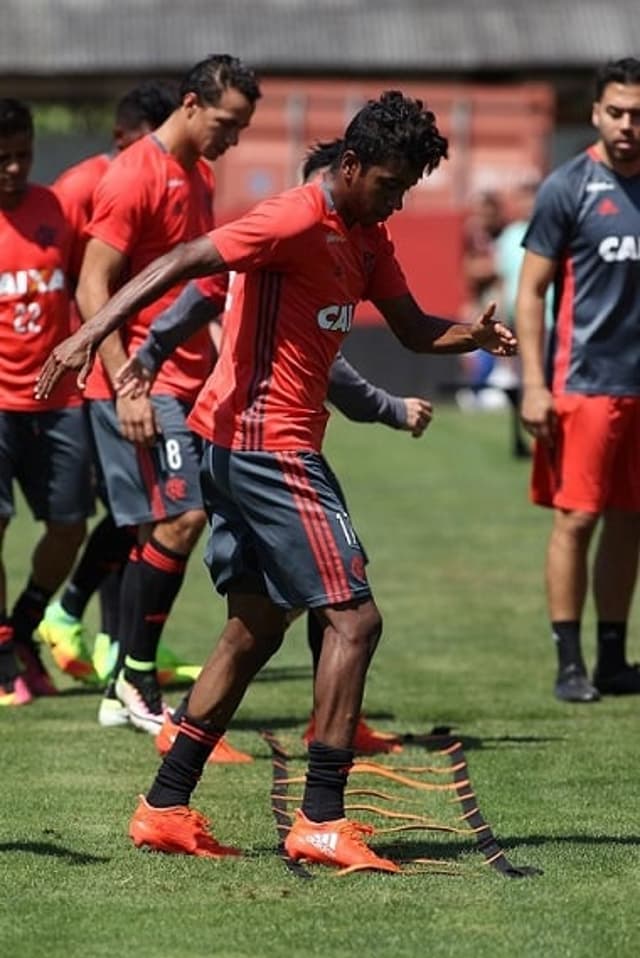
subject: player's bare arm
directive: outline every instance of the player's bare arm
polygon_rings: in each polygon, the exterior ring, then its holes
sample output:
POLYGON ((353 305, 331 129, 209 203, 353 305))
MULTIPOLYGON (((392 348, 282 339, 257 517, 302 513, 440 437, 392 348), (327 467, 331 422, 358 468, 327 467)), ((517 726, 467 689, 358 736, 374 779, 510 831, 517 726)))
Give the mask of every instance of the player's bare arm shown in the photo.
MULTIPOLYGON (((113 246, 96 238, 91 238, 88 242, 83 260, 76 298, 82 318, 94 315, 106 303, 119 284, 127 266, 127 257, 113 246)), ((122 435, 131 442, 150 443, 155 440, 156 428, 154 411, 147 399, 137 402, 127 401, 123 402, 115 401, 122 435)), ((115 372, 127 358, 119 330, 108 336, 100 346, 99 354, 109 379, 113 383, 115 372)))
POLYGON ((522 366, 522 388, 521 419, 528 432, 547 443, 553 442, 554 426, 554 417, 552 395, 546 384, 544 368, 544 336, 545 298, 548 287, 556 271, 556 261, 527 250, 524 257, 520 276, 516 306, 516 323, 522 366))
POLYGON ((191 242, 177 246, 169 253, 155 260, 121 288, 107 303, 72 336, 61 342, 47 359, 36 382, 35 392, 36 398, 45 398, 50 395, 55 385, 64 374, 71 371, 79 371, 78 384, 82 390, 92 366, 97 348, 109 334, 123 325, 132 313, 153 302, 179 281, 226 270, 227 266, 206 235, 191 242))
POLYGON ((404 346, 414 352, 433 353, 460 353, 472 351, 479 348, 500 356, 514 355, 517 350, 517 341, 512 331, 495 317, 495 303, 490 303, 475 322, 470 324, 459 323, 424 313, 411 295, 406 295, 375 303, 397 337, 404 346))
MULTIPOLYGON (((96 238, 91 238, 87 244, 76 291, 76 302, 83 321, 97 313, 108 301, 118 287, 127 265, 127 257, 112 246, 96 238)), ((122 364, 126 356, 119 333, 115 333, 100 345, 100 355, 109 376, 122 364)))

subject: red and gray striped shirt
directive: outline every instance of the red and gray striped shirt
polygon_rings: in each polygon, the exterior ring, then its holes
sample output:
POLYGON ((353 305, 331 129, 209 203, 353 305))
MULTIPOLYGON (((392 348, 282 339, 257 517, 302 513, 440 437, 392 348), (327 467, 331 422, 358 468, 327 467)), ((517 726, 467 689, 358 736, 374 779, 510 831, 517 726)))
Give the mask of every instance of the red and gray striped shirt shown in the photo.
POLYGON ((230 270, 238 271, 226 317, 220 359, 192 409, 188 424, 198 433, 226 449, 276 451, 320 450, 328 415, 324 405, 330 368, 341 344, 351 328, 356 305, 363 299, 382 300, 402 296, 409 292, 385 225, 346 227, 321 182, 313 182, 264 201, 246 215, 207 234, 230 270))

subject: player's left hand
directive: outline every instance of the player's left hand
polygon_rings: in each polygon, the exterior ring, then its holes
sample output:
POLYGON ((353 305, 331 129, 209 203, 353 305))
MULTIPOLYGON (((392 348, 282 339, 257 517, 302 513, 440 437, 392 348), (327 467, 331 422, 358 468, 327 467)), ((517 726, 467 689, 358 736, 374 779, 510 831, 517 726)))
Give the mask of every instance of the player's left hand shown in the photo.
POLYGON ((405 431, 409 431, 414 438, 420 438, 430 423, 433 417, 433 408, 431 403, 425 399, 413 397, 405 397, 403 401, 405 408, 406 417, 404 425, 402 427, 405 431))
POLYGON ((479 348, 498 356, 508 356, 515 355, 517 351, 517 339, 510 328, 495 318, 496 304, 492 301, 478 319, 471 326, 471 337, 479 348))
POLYGON ((156 374, 149 369, 139 360, 138 355, 134 354, 116 371, 114 382, 117 396, 121 398, 128 396, 134 399, 143 396, 148 396, 156 374))
POLYGON ((79 389, 85 389, 86 380, 94 361, 96 351, 96 347, 87 340, 84 329, 81 328, 72 335, 59 343, 52 351, 45 362, 37 378, 34 390, 35 398, 40 399, 47 399, 58 382, 66 373, 79 370, 77 381, 79 389))

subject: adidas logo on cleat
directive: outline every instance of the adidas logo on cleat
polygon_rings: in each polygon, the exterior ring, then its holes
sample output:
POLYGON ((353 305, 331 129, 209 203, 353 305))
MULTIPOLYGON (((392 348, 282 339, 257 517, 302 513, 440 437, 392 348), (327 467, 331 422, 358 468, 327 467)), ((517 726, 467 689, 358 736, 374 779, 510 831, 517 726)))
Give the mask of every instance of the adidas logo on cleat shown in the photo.
POLYGON ((305 841, 321 852, 331 855, 335 855, 339 837, 337 832, 331 832, 329 833, 313 833, 305 836, 305 841))

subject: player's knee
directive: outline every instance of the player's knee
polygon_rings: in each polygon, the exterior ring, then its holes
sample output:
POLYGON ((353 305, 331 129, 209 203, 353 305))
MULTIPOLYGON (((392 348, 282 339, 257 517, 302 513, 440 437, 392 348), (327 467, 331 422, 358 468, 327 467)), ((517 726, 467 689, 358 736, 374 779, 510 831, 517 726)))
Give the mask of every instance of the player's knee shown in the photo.
POLYGON ((578 510, 572 510, 570 511, 563 511, 556 514, 556 530, 562 534, 577 540, 581 540, 590 536, 598 521, 599 517, 597 513, 590 513, 578 510))
POLYGON ((227 631, 225 638, 235 657, 251 659, 257 657, 265 661, 273 655, 279 648, 283 640, 284 632, 280 630, 270 629, 251 628, 242 622, 237 622, 231 631, 227 631))
POLYGON ((154 532, 154 537, 172 551, 182 555, 189 555, 195 546, 206 523, 206 514, 201 510, 189 510, 180 515, 160 524, 154 532))
POLYGON ((359 652, 368 657, 372 655, 379 640, 382 630, 382 619, 376 607, 371 603, 368 608, 359 610, 358 616, 351 616, 339 624, 336 629, 338 641, 344 643, 355 652, 359 652))

